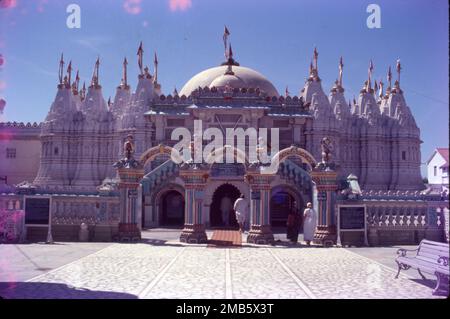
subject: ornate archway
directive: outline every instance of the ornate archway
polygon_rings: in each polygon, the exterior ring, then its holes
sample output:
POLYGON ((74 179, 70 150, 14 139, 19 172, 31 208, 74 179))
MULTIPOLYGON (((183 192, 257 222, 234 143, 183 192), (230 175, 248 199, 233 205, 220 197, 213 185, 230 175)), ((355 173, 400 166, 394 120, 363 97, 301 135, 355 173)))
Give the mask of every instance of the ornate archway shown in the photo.
POLYGON ((271 189, 270 206, 270 222, 272 227, 286 227, 287 218, 289 213, 294 207, 300 211, 303 211, 304 205, 305 205, 304 200, 301 194, 295 189, 291 185, 283 184, 279 184, 271 189))
POLYGON ((222 163, 226 163, 226 160, 228 157, 229 152, 232 151, 233 158, 236 163, 240 163, 246 165, 248 164, 248 158, 245 153, 245 152, 233 146, 229 145, 226 145, 218 149, 216 149, 208 155, 205 162, 211 165, 211 164, 215 163, 214 161, 214 157, 222 155, 222 163))
POLYGON ((143 167, 144 166, 145 166, 147 162, 152 161, 156 156, 161 155, 166 155, 170 156, 172 160, 176 163, 181 163, 183 160, 181 156, 177 150, 171 147, 161 144, 159 145, 151 148, 144 152, 141 156, 139 160, 143 167))
POLYGON ((213 194, 212 198, 212 202, 210 208, 210 223, 212 227, 238 227, 236 220, 235 213, 233 209, 234 204, 241 194, 241 191, 234 185, 230 183, 225 182, 216 189, 213 194))
POLYGON ((317 162, 313 156, 307 151, 301 148, 295 146, 291 146, 291 147, 283 149, 276 154, 272 159, 272 163, 278 163, 278 164, 282 162, 288 158, 293 156, 301 159, 303 163, 307 164, 309 171, 313 171, 312 170, 317 164, 317 162))

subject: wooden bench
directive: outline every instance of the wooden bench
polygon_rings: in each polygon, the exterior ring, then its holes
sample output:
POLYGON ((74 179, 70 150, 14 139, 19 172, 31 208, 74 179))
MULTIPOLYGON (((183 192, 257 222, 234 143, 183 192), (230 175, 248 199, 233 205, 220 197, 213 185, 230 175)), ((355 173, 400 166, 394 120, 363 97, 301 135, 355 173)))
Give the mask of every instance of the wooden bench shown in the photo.
POLYGON ((435 275, 437 278, 437 283, 435 288, 433 291, 433 295, 442 294, 448 295, 449 291, 449 266, 448 262, 449 256, 449 244, 447 243, 436 242, 427 240, 422 240, 417 249, 409 250, 411 249, 399 249, 397 252, 398 257, 395 259, 398 266, 398 272, 395 278, 398 278, 401 270, 407 270, 411 268, 417 269, 420 275, 424 279, 426 279, 423 272, 435 275), (415 256, 407 256, 407 252, 416 252, 415 256))

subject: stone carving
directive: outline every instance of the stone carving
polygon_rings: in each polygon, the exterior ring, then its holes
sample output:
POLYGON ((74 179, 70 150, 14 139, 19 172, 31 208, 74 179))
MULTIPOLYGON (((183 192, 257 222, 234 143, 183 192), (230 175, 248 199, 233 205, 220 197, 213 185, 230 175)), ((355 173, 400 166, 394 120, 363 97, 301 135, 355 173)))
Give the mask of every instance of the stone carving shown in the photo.
POLYGON ((324 137, 321 142, 322 160, 322 162, 327 164, 330 163, 331 158, 331 154, 333 150, 333 146, 331 141, 330 138, 326 137, 324 137))

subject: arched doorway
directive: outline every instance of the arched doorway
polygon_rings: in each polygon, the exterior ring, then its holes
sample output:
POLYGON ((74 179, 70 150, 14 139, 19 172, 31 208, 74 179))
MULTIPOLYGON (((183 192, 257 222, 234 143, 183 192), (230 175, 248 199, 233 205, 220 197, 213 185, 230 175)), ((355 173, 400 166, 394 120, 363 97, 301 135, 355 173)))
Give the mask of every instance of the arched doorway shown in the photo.
POLYGON ((302 197, 288 187, 281 185, 274 188, 271 193, 270 207, 270 211, 271 227, 286 227, 287 220, 289 212, 295 207, 300 213, 304 210, 304 203, 302 197))
POLYGON ((233 185, 229 184, 224 184, 217 188, 213 195, 212 201, 210 209, 210 222, 212 227, 231 227, 235 228, 238 227, 235 214, 233 207, 236 200, 241 194, 238 188, 233 185), (224 216, 227 216, 224 221, 224 216))
POLYGON ((161 211, 160 220, 160 226, 184 226, 184 213, 185 205, 183 195, 179 192, 175 190, 169 190, 161 196, 160 203, 160 213, 161 211))

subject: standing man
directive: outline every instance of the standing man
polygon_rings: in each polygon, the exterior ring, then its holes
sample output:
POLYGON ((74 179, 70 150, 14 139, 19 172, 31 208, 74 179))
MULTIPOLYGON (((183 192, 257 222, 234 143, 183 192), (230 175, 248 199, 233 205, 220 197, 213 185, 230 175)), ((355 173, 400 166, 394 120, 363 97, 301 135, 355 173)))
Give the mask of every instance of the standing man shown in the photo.
POLYGON ((317 218, 316 213, 312 207, 312 203, 308 201, 307 206, 307 207, 304 211, 304 239, 307 245, 309 246, 311 242, 314 238, 314 234, 316 227, 317 218))
POLYGON ((242 195, 235 201, 234 205, 234 209, 236 213, 236 218, 239 225, 239 229, 241 233, 244 231, 244 225, 247 219, 248 215, 249 202, 246 200, 244 195, 242 195))
POLYGON ((301 218, 299 210, 298 210, 296 201, 293 201, 288 215, 287 226, 287 239, 289 239, 293 245, 297 244, 298 240, 299 231, 301 223, 301 218))

